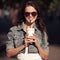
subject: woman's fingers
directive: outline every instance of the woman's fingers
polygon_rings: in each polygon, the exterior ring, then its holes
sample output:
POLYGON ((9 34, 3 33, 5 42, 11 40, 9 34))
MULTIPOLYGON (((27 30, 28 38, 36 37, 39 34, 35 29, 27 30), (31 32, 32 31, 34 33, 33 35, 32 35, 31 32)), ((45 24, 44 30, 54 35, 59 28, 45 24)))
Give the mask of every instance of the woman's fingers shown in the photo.
POLYGON ((38 42, 38 38, 37 40, 36 35, 30 36, 26 35, 25 38, 25 43, 27 47, 29 43, 33 43, 33 41, 36 45, 38 42))

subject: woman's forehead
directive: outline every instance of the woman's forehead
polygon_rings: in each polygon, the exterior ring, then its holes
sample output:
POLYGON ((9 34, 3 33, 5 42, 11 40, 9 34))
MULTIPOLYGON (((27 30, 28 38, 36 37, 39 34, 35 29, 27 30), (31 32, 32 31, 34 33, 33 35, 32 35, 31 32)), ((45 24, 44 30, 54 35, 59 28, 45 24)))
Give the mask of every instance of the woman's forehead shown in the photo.
POLYGON ((36 13, 37 10, 32 6, 26 6, 25 11, 30 11, 28 12, 35 11, 36 13))

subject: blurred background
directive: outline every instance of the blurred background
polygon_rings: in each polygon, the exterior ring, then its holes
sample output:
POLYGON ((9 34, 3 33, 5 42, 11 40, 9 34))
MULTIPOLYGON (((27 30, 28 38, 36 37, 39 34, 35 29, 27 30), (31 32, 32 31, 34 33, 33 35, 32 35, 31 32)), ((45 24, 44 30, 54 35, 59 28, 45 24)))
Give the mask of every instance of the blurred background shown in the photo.
MULTIPOLYGON (((0 0, 0 11, 1 9, 4 10, 4 14, 7 15, 9 15, 11 8, 17 9, 20 8, 21 2, 28 1, 26 0, 0 0)), ((51 12, 52 10, 56 10, 57 9, 58 1, 59 0, 37 0, 39 4, 41 4, 43 8, 43 10, 47 12, 51 12)), ((1 12, 0 15, 1 17, 1 12)))
MULTIPOLYGON (((2 57, 6 56, 6 47, 7 33, 9 32, 9 28, 18 24, 16 23, 20 21, 17 20, 17 17, 20 7, 23 3, 24 2, 28 0, 0 0, 0 57, 2 57)), ((48 37, 49 35, 48 41, 50 45, 59 45, 60 47, 60 0, 38 0, 36 1, 40 4, 39 5, 41 4, 43 12, 42 16, 43 14, 43 19, 46 25, 47 29, 48 37)))

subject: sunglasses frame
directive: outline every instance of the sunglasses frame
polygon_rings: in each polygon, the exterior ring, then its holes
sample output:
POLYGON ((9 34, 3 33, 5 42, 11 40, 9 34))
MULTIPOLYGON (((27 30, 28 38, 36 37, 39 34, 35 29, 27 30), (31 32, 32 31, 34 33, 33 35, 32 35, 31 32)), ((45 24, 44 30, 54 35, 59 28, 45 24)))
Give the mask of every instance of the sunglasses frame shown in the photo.
POLYGON ((25 17, 31 16, 30 15, 30 13, 33 17, 37 16, 37 12, 26 12, 24 13, 25 17))

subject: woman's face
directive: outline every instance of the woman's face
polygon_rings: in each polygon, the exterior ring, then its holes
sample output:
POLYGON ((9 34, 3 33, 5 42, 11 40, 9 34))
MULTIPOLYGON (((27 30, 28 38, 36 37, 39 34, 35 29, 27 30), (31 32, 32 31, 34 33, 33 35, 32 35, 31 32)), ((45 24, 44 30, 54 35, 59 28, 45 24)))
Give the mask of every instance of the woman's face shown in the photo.
POLYGON ((30 23, 34 23, 37 18, 38 14, 37 15, 37 11, 34 7, 30 6, 27 6, 25 9, 25 13, 24 14, 26 21, 26 22, 30 23))

